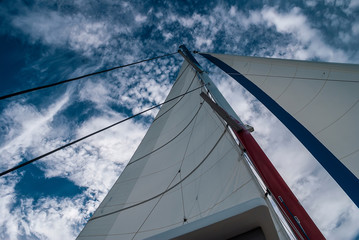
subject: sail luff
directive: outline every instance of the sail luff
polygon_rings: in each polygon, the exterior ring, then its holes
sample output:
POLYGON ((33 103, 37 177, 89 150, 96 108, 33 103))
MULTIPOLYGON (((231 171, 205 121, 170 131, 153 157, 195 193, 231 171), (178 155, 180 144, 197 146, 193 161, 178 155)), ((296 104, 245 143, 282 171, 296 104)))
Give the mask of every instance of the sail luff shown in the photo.
POLYGON ((273 113, 298 139, 311 153, 341 187, 357 206, 359 207, 359 192, 356 190, 359 189, 359 180, 348 168, 344 166, 342 162, 335 156, 306 128, 262 90, 235 69, 231 67, 227 64, 214 56, 204 53, 199 53, 204 57, 216 65, 229 75, 249 91, 273 113))

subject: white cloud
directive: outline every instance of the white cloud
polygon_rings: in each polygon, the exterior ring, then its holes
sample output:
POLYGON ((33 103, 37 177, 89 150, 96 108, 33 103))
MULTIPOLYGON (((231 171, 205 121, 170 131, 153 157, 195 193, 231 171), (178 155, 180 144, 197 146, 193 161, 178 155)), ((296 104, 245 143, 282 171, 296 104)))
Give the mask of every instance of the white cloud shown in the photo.
MULTIPOLYGON (((52 163, 48 162, 49 170, 46 172, 51 176, 68 174, 70 179, 80 186, 84 186, 106 192, 112 185, 132 155, 145 133, 145 129, 143 125, 132 121, 128 121, 110 129, 104 133, 93 137, 82 143, 81 147, 75 147, 66 151, 66 155, 76 154, 73 163, 67 163, 69 158, 64 158, 61 153, 58 156, 59 160, 65 162, 62 166, 57 164, 56 161, 52 163), (89 175, 93 176, 88 179, 89 175)), ((117 118, 108 118, 102 117, 91 119, 82 125, 77 132, 77 136, 83 136, 92 132, 95 130, 100 129, 122 119, 121 115, 117 115, 117 118)))
POLYGON ((352 29, 353 34, 359 36, 359 22, 355 22, 357 23, 353 24, 352 29))
POLYGON ((20 162, 23 154, 30 150, 33 154, 42 152, 41 151, 33 149, 33 146, 41 146, 43 139, 50 138, 54 135, 50 133, 51 129, 50 125, 54 117, 67 103, 70 97, 67 92, 63 97, 47 108, 39 112, 34 106, 21 103, 16 103, 11 105, 6 109, 4 110, 3 117, 5 118, 4 122, 10 122, 16 128, 12 128, 6 137, 6 142, 0 147, 0 152, 7 161, 3 166, 10 167, 20 162))
POLYGON ((212 40, 210 39, 205 39, 201 37, 197 36, 199 37, 195 37, 195 47, 199 49, 209 48, 212 47, 212 40))
MULTIPOLYGON (((260 9, 243 11, 234 6, 230 7, 228 10, 220 6, 215 7, 212 11, 210 16, 200 15, 194 15, 188 19, 194 25, 198 19, 205 19, 206 24, 201 24, 194 26, 194 45, 202 51, 209 51, 220 46, 213 46, 213 42, 217 38, 216 34, 220 31, 225 33, 220 40, 221 48, 230 49, 230 53, 243 52, 245 47, 253 45, 252 38, 258 38, 257 42, 271 39, 271 37, 278 37, 278 35, 261 36, 257 35, 255 31, 266 33, 273 27, 277 33, 284 35, 282 38, 289 43, 277 39, 272 43, 267 43, 261 48, 252 53, 258 56, 262 56, 299 59, 305 60, 309 59, 318 58, 325 61, 340 62, 349 62, 353 52, 348 53, 340 48, 329 45, 323 37, 324 34, 318 29, 317 25, 312 23, 299 7, 295 7, 287 11, 279 10, 279 7, 272 7, 265 5, 260 9), (209 41, 204 45, 204 40, 209 41)), ((333 14, 331 23, 338 23, 337 17, 333 14)), ((345 39, 341 39, 342 43, 345 44, 345 39)), ((348 37, 353 40, 353 35, 348 37)), ((189 26, 185 24, 182 23, 183 26, 189 26)), ((356 31, 354 26, 353 31, 356 31)), ((347 38, 346 42, 350 41, 347 38)))
POLYGON ((19 220, 20 222, 21 217, 10 214, 9 210, 14 203, 16 198, 14 192, 14 188, 18 180, 13 177, 8 181, 3 178, 0 178, 1 189, 0 194, 0 215, 2 216, 0 219, 0 238, 13 240, 17 239, 18 226, 19 220))
POLYGON ((317 5, 317 1, 313 0, 309 0, 305 1, 305 4, 310 7, 315 7, 317 5))
POLYGON ((31 8, 22 4, 18 4, 18 14, 5 13, 3 17, 7 17, 13 27, 18 30, 15 34, 21 33, 26 34, 33 43, 38 42, 53 48, 64 48, 73 50, 88 57, 92 57, 97 54, 102 54, 103 58, 98 64, 99 67, 104 63, 112 63, 122 61, 126 61, 131 62, 141 55, 139 49, 144 44, 133 36, 137 29, 141 29, 143 25, 147 23, 147 15, 141 13, 130 4, 125 2, 121 2, 121 11, 116 13, 123 16, 123 20, 119 24, 113 15, 108 15, 107 18, 96 18, 86 12, 91 8, 90 3, 80 1, 71 6, 82 10, 75 13, 64 11, 56 11, 47 9, 45 4, 37 3, 31 8), (134 22, 138 24, 129 24, 134 22), (112 51, 116 48, 116 52, 112 51))
POLYGON ((23 198, 19 200, 20 204, 15 204, 17 197, 14 188, 16 181, 14 178, 7 182, 0 178, 2 189, 0 196, 0 211, 1 215, 0 224, 0 238, 12 240, 21 239, 52 239, 56 240, 65 239, 74 239, 77 235, 79 230, 84 222, 95 209, 99 202, 86 198, 91 195, 87 192, 81 195, 76 196, 72 198, 63 198, 59 199, 51 198, 39 198, 35 204, 33 198, 23 198))
MULTIPOLYGON (((16 211, 15 215, 22 215, 23 220, 21 223, 22 227, 26 228, 39 239, 72 239, 76 237, 77 230, 76 225, 88 216, 84 213, 81 210, 85 199, 77 198, 56 199, 48 198, 42 198, 35 206, 31 199, 22 200, 22 212, 16 211)), ((88 201, 85 206, 90 206, 92 201, 88 201)))
POLYGON ((169 32, 170 33, 165 33, 167 32, 163 33, 163 35, 165 39, 165 41, 167 41, 173 38, 173 34, 169 32))
POLYGON ((147 20, 147 16, 143 15, 139 15, 141 14, 135 16, 135 21, 139 23, 142 23, 146 21, 147 20))
POLYGON ((293 46, 293 57, 296 59, 301 59, 303 60, 318 57, 322 59, 327 61, 338 62, 347 62, 348 58, 344 52, 340 49, 336 49, 326 44, 321 37, 321 33, 317 30, 311 27, 309 22, 304 14, 302 14, 300 8, 294 7, 290 12, 284 13, 278 12, 276 8, 270 7, 268 8, 264 7, 261 12, 264 21, 270 26, 275 26, 278 32, 284 33, 288 33, 295 37, 297 44, 293 46))
MULTIPOLYGON (((31 236, 41 239, 73 239, 79 232, 88 217, 96 208, 116 179, 135 150, 146 130, 142 124, 132 121, 128 121, 96 136, 89 138, 80 145, 75 145, 62 150, 42 160, 38 166, 44 171, 46 178, 57 177, 67 178, 79 186, 86 187, 85 191, 81 194, 72 198, 41 198, 36 202, 31 198, 24 198, 20 200, 14 189, 17 182, 20 178, 14 175, 11 182, 5 182, 5 178, 0 178, 2 189, 0 196, 0 213, 2 217, 0 221, 0 237, 6 239, 17 239, 22 236, 31 236), (20 201, 19 205, 15 201, 20 201)), ((16 123, 18 129, 10 131, 6 137, 9 141, 3 144, 1 151, 4 159, 14 158, 6 164, 13 166, 17 162, 21 161, 20 156, 30 152, 35 156, 70 142, 62 137, 69 136, 71 132, 61 133, 63 131, 69 131, 69 128, 61 126, 53 126, 52 122, 55 116, 68 104, 69 94, 67 93, 47 108, 40 111, 31 105, 23 104, 14 104, 5 110, 3 117, 16 123)), ((107 113, 100 117, 95 117, 88 119, 76 130, 74 138, 78 138, 107 126, 124 118, 125 117, 107 108, 107 113)), ((99 106, 105 106, 106 99, 109 99, 107 91, 100 91, 100 96, 96 98, 99 106)), ((94 85, 89 82, 89 88, 94 85)), ((90 90, 85 88, 85 92, 90 90)))
POLYGON ((233 17, 237 15, 237 10, 235 6, 231 6, 230 10, 229 11, 229 15, 230 13, 231 17, 233 17))
POLYGON ((12 19, 12 23, 14 26, 30 36, 33 41, 41 41, 46 45, 68 46, 73 50, 82 52, 87 55, 91 55, 93 50, 103 45, 107 44, 111 37, 111 34, 106 23, 99 21, 98 22, 92 21, 79 14, 71 16, 52 11, 24 11, 24 15, 18 15, 12 19))
POLYGON ((359 0, 351 0, 349 6, 349 8, 354 9, 354 8, 358 8, 359 6, 359 0))
POLYGON ((80 102, 81 101, 90 101, 96 104, 96 107, 104 112, 105 110, 109 111, 108 103, 112 102, 112 98, 110 96, 110 91, 108 87, 112 85, 103 83, 103 79, 98 79, 98 81, 88 81, 84 84, 79 93, 80 102))
POLYGON ((295 7, 288 13, 282 14, 277 12, 276 8, 266 8, 262 9, 263 19, 268 21, 269 25, 274 25, 279 32, 286 32, 293 33, 297 30, 301 29, 298 36, 302 40, 306 42, 313 38, 315 35, 314 31, 307 25, 306 17, 300 13, 300 8, 295 7))
POLYGON ((192 28, 193 27, 195 23, 195 19, 191 18, 183 17, 179 18, 178 19, 178 20, 182 26, 189 28, 192 28))

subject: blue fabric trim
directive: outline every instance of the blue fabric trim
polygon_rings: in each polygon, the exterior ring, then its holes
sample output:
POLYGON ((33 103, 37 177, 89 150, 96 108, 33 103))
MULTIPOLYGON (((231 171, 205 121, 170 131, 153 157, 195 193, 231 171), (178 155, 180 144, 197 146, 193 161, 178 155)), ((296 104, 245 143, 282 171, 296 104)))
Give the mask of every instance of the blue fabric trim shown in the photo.
POLYGON ((357 206, 359 208, 359 179, 348 169, 312 134, 300 123, 269 96, 244 76, 217 58, 209 54, 199 53, 204 57, 216 65, 229 75, 244 87, 252 94, 274 114, 297 138, 311 153, 341 187, 357 206))

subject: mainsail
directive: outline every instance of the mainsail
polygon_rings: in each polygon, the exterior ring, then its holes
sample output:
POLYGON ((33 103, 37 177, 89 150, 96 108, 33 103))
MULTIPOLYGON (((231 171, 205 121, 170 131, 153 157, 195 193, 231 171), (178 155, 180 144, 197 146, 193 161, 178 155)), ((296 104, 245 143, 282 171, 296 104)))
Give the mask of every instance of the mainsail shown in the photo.
MULTIPOLYGON (((227 125, 200 96, 201 91, 207 93, 207 89, 204 82, 200 79, 198 73, 185 61, 173 86, 167 98, 169 99, 199 87, 204 86, 184 96, 176 101, 166 104, 161 108, 144 138, 125 169, 78 237, 78 239, 142 239, 155 236, 154 239, 163 239, 176 237, 180 234, 190 234, 187 225, 191 229, 196 226, 207 226, 214 222, 229 221, 235 217, 245 218, 241 227, 234 223, 225 225, 233 227, 223 232, 219 232, 221 237, 230 238, 258 228, 267 239, 286 239, 286 232, 270 206, 264 192, 250 169, 245 157, 232 135, 227 125), (166 234, 157 238, 156 234, 166 234), (175 228, 179 232, 170 232, 175 228)), ((215 239, 215 234, 209 232, 202 236, 202 239, 215 239)))
MULTIPOLYGON (((239 146, 234 137, 233 131, 228 127, 229 123, 200 94, 204 94, 217 103, 218 107, 242 126, 240 120, 193 57, 185 53, 186 49, 182 47, 181 54, 186 58, 167 99, 188 93, 175 101, 163 105, 141 143, 123 172, 78 237, 78 239, 248 239, 256 237, 263 239, 288 239, 291 232, 284 227, 268 199, 270 191, 261 187, 252 167, 247 160, 244 148, 239 146)), ((268 107, 304 144, 357 204, 359 165, 357 160, 359 152, 359 128, 354 126, 359 120, 359 68, 355 65, 312 63, 296 61, 245 57, 200 53, 216 64, 244 86, 268 107), (346 174, 338 180, 340 174, 346 174), (335 169, 340 172, 332 174, 335 169)), ((297 225, 291 224, 293 233, 299 238, 308 239, 308 230, 303 229, 297 217, 293 215, 297 225)), ((291 209, 286 209, 283 215, 292 214, 291 209)), ((318 239, 322 238, 321 232, 317 231, 318 239)), ((277 200, 281 201, 284 196, 277 196, 277 200)), ((283 201, 282 208, 288 208, 283 201)))

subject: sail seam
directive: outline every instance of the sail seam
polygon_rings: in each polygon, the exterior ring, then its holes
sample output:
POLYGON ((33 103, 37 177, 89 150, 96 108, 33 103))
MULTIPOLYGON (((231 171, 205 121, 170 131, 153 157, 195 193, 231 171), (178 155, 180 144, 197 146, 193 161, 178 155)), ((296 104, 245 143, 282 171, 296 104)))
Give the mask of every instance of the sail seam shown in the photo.
POLYGON ((268 77, 270 77, 270 73, 272 72, 273 64, 270 64, 270 69, 271 70, 267 71, 267 74, 263 74, 263 75, 265 78, 261 84, 260 82, 260 86, 262 86, 268 81, 268 77))
MULTIPOLYGON (((305 80, 322 81, 326 81, 341 82, 355 83, 359 83, 359 81, 353 80, 335 79, 324 79, 305 77, 294 77, 295 78, 293 79, 300 80, 302 79, 305 80)), ((262 74, 250 74, 246 73, 244 74, 238 73, 234 73, 230 72, 229 74, 239 76, 245 76, 264 77, 266 76, 274 78, 284 78, 288 79, 289 78, 293 78, 293 77, 289 76, 273 75, 266 74, 268 75, 262 74)))
MULTIPOLYGON (((203 211, 187 219, 190 220, 191 220, 199 216, 212 210, 212 209, 226 200, 239 190, 251 182, 252 182, 252 179, 250 179, 243 183, 226 196, 221 200, 215 203, 210 207, 203 211)), ((167 228, 171 226, 176 225, 181 223, 183 222, 177 222, 175 223, 161 227, 154 228, 146 230, 138 231, 138 233, 148 232, 150 231, 162 229, 167 228)), ((127 233, 114 234, 110 234, 102 235, 100 234, 96 235, 90 235, 93 236, 111 236, 124 235, 133 234, 136 232, 125 232, 127 233)))
POLYGON ((339 117, 334 121, 327 126, 318 131, 319 132, 314 133, 314 135, 317 135, 331 126, 337 122, 341 119, 348 113, 358 104, 359 100, 357 100, 352 106, 339 117))
POLYGON ((359 149, 356 149, 356 150, 346 155, 339 159, 344 159, 354 154, 359 151, 359 149))
MULTIPOLYGON (((197 115, 196 115, 189 138, 186 146, 182 160, 180 165, 179 172, 180 180, 182 180, 182 174, 181 170, 183 165, 184 159, 185 159, 189 144, 191 140, 194 128, 196 124, 197 119, 197 115)), ((184 203, 183 190, 182 181, 180 185, 182 201, 183 209, 183 214, 185 220, 185 208, 184 203)), ((204 101, 203 100, 200 104, 200 106, 202 106, 204 101)))
POLYGON ((138 161, 150 155, 164 147, 170 143, 183 133, 196 117, 198 114, 202 106, 202 103, 193 117, 187 125, 174 137, 161 146, 139 158, 134 160, 130 162, 127 166, 129 166, 138 161))
MULTIPOLYGON (((157 206, 164 195, 163 193, 157 200, 156 204, 153 207, 149 213, 146 217, 143 222, 138 229, 134 234, 135 235, 131 238, 134 239, 136 235, 140 230, 150 216, 156 207, 157 206)), ((177 172, 167 187, 166 190, 169 188, 178 175, 178 172, 177 172)))
POLYGON ((152 197, 142 201, 138 203, 112 212, 95 217, 92 218, 88 221, 91 221, 104 217, 117 213, 127 210, 145 203, 157 198, 158 197, 168 192, 176 187, 180 184, 195 172, 205 161, 210 155, 216 147, 222 138, 225 134, 226 132, 226 128, 220 137, 212 148, 200 163, 188 174, 181 180, 177 183, 171 187, 160 193, 152 197))
MULTIPOLYGON (((230 153, 230 150, 235 149, 233 150, 238 151, 238 145, 234 145, 233 147, 220 158, 204 172, 202 172, 199 176, 195 178, 190 181, 187 181, 185 186, 186 186, 197 180, 197 179, 205 174, 209 171, 216 165, 225 157, 230 153)), ((116 206, 128 204, 132 203, 135 204, 135 202, 128 202, 126 203, 116 204, 104 206, 103 208, 113 207, 116 206)), ((178 163, 175 164, 170 167, 177 165, 178 163)), ((228 128, 226 128, 227 130, 228 133, 228 128)), ((188 155, 189 156, 194 152, 188 155)), ((229 137, 225 138, 228 139, 228 138, 229 137)), ((217 127, 216 130, 218 129, 217 127)), ((227 137, 227 134, 226 135, 227 137)))
POLYGON ((303 106, 297 111, 293 114, 293 116, 297 115, 300 112, 307 108, 307 106, 309 106, 320 94, 325 87, 328 81, 327 81, 330 75, 331 71, 329 71, 329 73, 327 75, 327 79, 323 80, 324 82, 322 86, 318 92, 314 95, 310 101, 303 106))
POLYGON ((297 72, 298 72, 298 66, 296 66, 296 69, 294 74, 292 78, 291 76, 291 80, 285 88, 279 95, 279 96, 274 99, 277 100, 283 96, 284 94, 289 88, 295 80, 297 72))
MULTIPOLYGON (((226 200, 239 190, 245 186, 253 180, 251 179, 250 179, 243 183, 235 189, 222 199, 219 201, 215 203, 211 206, 205 210, 193 216, 188 218, 188 220, 192 220, 197 217, 212 210, 218 205, 225 201, 226 200)), ((166 228, 173 225, 181 223, 182 222, 177 222, 177 223, 169 225, 159 228, 155 228, 147 230, 139 231, 140 232, 147 232, 164 228, 166 228)), ((113 234, 116 235, 118 234, 113 234)))
MULTIPOLYGON (((224 158, 229 154, 231 153, 231 150, 233 150, 237 152, 239 150, 238 145, 233 145, 233 147, 229 150, 220 158, 212 165, 207 168, 209 169, 207 169, 198 176, 190 181, 187 181, 185 186, 184 184, 184 188, 185 187, 190 184, 197 180, 197 179, 201 177, 207 173, 212 169, 224 158)), ((112 207, 120 205, 124 205, 126 203, 121 203, 123 204, 116 204, 104 206, 103 208, 110 207, 112 207)), ((226 139, 229 141, 228 136, 226 139)), ((227 130, 228 133, 228 128, 226 128, 227 130)), ((241 161, 243 160, 239 160, 239 162, 241 161)), ((134 204, 136 203, 132 202, 130 203, 134 203, 134 204)), ((127 204, 129 204, 128 202, 127 204)), ((226 135, 227 137, 227 134, 226 135)))

